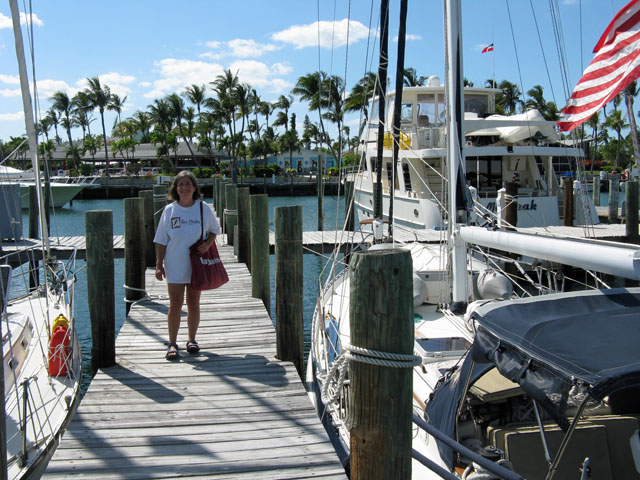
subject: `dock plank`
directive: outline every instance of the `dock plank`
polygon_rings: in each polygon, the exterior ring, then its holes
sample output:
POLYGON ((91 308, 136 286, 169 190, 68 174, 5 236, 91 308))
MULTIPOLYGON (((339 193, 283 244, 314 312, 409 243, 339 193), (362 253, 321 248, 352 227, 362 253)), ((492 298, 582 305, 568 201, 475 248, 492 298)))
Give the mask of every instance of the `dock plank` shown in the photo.
POLYGON ((187 333, 185 317, 178 339, 181 349, 179 362, 169 362, 164 359, 166 349, 168 300, 165 283, 157 281, 149 268, 145 275, 147 298, 134 304, 117 337, 117 365, 98 371, 52 459, 43 478, 58 479, 82 477, 100 479, 182 478, 285 479, 324 478, 346 479, 345 473, 311 404, 293 364, 276 360, 276 341, 273 323, 260 300, 251 298, 251 279, 246 267, 236 262, 230 247, 220 247, 221 256, 229 272, 230 282, 218 290, 203 293, 198 340, 202 349, 199 354, 190 355, 183 351, 187 333))

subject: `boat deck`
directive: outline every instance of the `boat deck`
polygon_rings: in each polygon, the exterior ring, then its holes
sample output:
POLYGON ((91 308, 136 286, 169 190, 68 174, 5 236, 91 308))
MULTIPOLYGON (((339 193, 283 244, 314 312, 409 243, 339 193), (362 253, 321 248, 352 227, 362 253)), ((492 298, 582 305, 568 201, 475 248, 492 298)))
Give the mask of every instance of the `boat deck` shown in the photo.
POLYGON ((165 283, 156 281, 152 271, 147 269, 145 281, 150 298, 134 305, 116 340, 117 365, 97 372, 43 478, 51 479, 70 478, 131 479, 154 478, 261 479, 346 478, 344 471, 292 363, 276 360, 276 338, 273 324, 260 300, 251 298, 251 277, 245 265, 237 263, 230 247, 224 246, 219 250, 230 277, 229 283, 217 290, 203 292, 201 306, 202 319, 198 335, 201 352, 191 356, 183 350, 187 337, 185 317, 179 337, 181 359, 175 362, 165 361, 168 301, 165 283))

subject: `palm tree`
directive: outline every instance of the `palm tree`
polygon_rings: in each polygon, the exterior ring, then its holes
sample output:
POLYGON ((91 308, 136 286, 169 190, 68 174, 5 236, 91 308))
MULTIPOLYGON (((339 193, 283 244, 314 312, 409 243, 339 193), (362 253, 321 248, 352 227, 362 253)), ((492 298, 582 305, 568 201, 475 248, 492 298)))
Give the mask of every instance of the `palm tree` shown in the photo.
POLYGON ((403 70, 403 85, 408 87, 421 86, 425 84, 426 77, 422 76, 418 77, 415 68, 410 67, 403 70))
POLYGON ((232 164, 232 182, 237 184, 237 161, 235 147, 235 122, 236 106, 235 99, 236 95, 234 94, 239 84, 237 74, 233 74, 228 68, 220 75, 212 83, 217 94, 217 102, 214 106, 221 114, 229 130, 229 135, 231 139, 230 145, 230 149, 232 164))
POLYGON ((115 111, 117 113, 118 123, 121 123, 121 112, 127 99, 127 96, 121 97, 116 94, 111 94, 110 100, 107 106, 107 110, 111 111, 115 111))
POLYGON ((54 126, 55 131, 56 135, 55 138, 56 144, 60 145, 60 138, 58 132, 58 128, 59 120, 58 116, 56 112, 53 108, 50 108, 47 112, 45 117, 50 124, 54 126))
POLYGON ((149 113, 138 110, 133 114, 132 118, 135 123, 138 130, 142 134, 141 143, 149 143, 150 139, 150 130, 152 126, 151 118, 149 113))
POLYGON ((85 91, 80 91, 74 96, 72 101, 75 106, 75 112, 74 119, 76 124, 81 127, 83 134, 83 144, 85 140, 87 131, 90 135, 90 124, 93 120, 91 113, 92 109, 91 103, 89 97, 85 91))
MULTIPOLYGON (((361 125, 361 130, 368 121, 368 106, 370 100, 374 94, 375 88, 375 83, 377 78, 376 74, 372 72, 368 72, 364 77, 360 79, 356 85, 352 88, 351 92, 345 101, 345 112, 356 111, 362 110, 363 114, 363 121, 361 125)), ((405 76, 407 71, 405 70, 405 76)))
POLYGON ((273 122, 273 126, 284 126, 286 131, 288 131, 289 125, 289 110, 291 107, 293 101, 293 97, 291 95, 287 96, 281 95, 275 103, 274 101, 273 107, 282 110, 278 114, 275 121, 273 122))
POLYGON ((192 159, 196 158, 190 144, 187 140, 186 135, 183 128, 182 121, 184 114, 184 102, 181 97, 174 93, 166 97, 167 102, 170 108, 170 112, 173 118, 180 133, 180 135, 187 146, 191 155, 192 159))
MULTIPOLYGON (((63 117, 61 122, 67 133, 71 151, 72 151, 75 156, 77 153, 74 147, 71 135, 71 129, 73 125, 73 122, 71 117, 74 111, 74 105, 66 92, 58 91, 53 94, 51 98, 52 104, 52 108, 60 113, 63 117)), ((63 168, 66 168, 66 162, 63 168)))
POLYGON ((108 154, 106 130, 104 119, 104 114, 105 110, 109 105, 111 101, 111 93, 109 88, 106 84, 103 88, 101 84, 98 76, 90 78, 87 78, 88 83, 88 87, 85 91, 89 97, 92 107, 98 109, 100 113, 103 133, 107 174, 108 175, 110 163, 108 154))
POLYGON ((149 106, 150 111, 149 114, 151 120, 154 125, 154 132, 151 136, 151 141, 157 145, 157 154, 159 159, 166 158, 170 165, 171 170, 175 170, 175 163, 171 160, 170 153, 170 148, 174 141, 171 137, 171 133, 173 122, 171 107, 166 99, 156 99, 153 104, 149 106))
POLYGON ((632 140, 636 168, 638 167, 640 160, 640 150, 638 144, 637 128, 635 119, 635 115, 633 110, 634 98, 638 93, 637 82, 634 80, 624 91, 624 95, 627 108, 627 114, 630 126, 630 133, 632 140))
POLYGON ((528 90, 527 94, 530 98, 526 101, 525 106, 528 108, 537 109, 543 116, 546 120, 554 120, 553 116, 557 117, 557 110, 555 103, 546 101, 544 97, 544 88, 540 85, 535 85, 532 89, 528 90))
POLYGON ((201 112, 201 106, 203 105, 206 98, 206 89, 204 85, 199 85, 193 84, 186 88, 184 94, 183 94, 189 101, 195 105, 198 113, 198 120, 200 120, 201 112))
POLYGON ((521 91, 517 84, 512 83, 507 80, 504 80, 499 84, 499 88, 503 91, 498 95, 497 102, 502 109, 503 113, 511 115, 517 113, 518 107, 522 107, 524 105, 521 99, 521 91))
POLYGON ((616 158, 615 162, 615 166, 618 167, 620 166, 620 156, 621 138, 621 134, 622 130, 630 126, 625 122, 621 112, 617 109, 609 115, 604 123, 605 126, 612 129, 616 132, 617 136, 616 158))
POLYGON ((590 167, 590 171, 593 172, 594 164, 597 157, 598 135, 598 130, 600 123, 599 112, 596 111, 588 120, 586 124, 592 127, 593 136, 594 140, 594 145, 591 164, 590 167))

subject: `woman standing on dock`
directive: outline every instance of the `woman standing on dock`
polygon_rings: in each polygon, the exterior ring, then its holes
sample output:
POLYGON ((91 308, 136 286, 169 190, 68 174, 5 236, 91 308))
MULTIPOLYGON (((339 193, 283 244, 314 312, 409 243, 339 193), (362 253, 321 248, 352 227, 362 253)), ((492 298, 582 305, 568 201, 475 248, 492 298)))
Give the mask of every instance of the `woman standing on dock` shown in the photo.
POLYGON ((204 202, 198 201, 202 196, 195 176, 189 171, 184 170, 177 175, 169 189, 169 197, 173 202, 165 207, 154 238, 156 246, 156 266, 155 275, 159 281, 166 277, 170 302, 168 317, 169 346, 166 355, 167 360, 175 360, 179 358, 177 337, 181 321, 181 312, 186 292, 188 335, 186 350, 190 353, 196 353, 200 350, 196 338, 197 331, 200 321, 200 291, 190 288, 191 270, 189 255, 189 247, 199 239, 201 232, 201 219, 207 236, 206 241, 198 247, 198 252, 202 254, 208 250, 220 232, 219 222, 210 206, 204 202), (200 203, 207 208, 200 209, 200 203))

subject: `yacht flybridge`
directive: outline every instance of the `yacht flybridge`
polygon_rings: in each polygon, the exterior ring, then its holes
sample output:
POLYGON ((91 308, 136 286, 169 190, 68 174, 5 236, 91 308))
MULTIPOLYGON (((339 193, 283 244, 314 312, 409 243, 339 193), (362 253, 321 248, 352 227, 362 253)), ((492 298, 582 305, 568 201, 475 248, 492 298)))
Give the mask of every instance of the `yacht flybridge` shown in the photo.
MULTIPOLYGON (((497 194, 505 181, 517 184, 518 227, 561 225, 562 184, 558 172, 574 167, 582 155, 581 149, 563 145, 554 127, 555 122, 545 120, 537 110, 530 110, 518 115, 504 116, 495 114, 496 98, 501 89, 466 87, 464 91, 464 120, 462 124, 465 137, 465 179, 471 191, 476 208, 487 214, 497 212, 497 194)), ((391 129, 395 92, 390 92, 386 99, 386 121, 382 167, 383 211, 388 211, 390 193, 394 190, 394 224, 416 229, 443 228, 443 208, 447 174, 445 121, 446 117, 445 88, 438 77, 430 77, 426 86, 404 88, 402 94, 400 147, 395 178, 393 170, 391 129)), ((363 131, 360 144, 361 170, 351 175, 355 185, 355 208, 361 219, 373 218, 375 173, 377 151, 379 99, 375 98, 371 105, 368 124, 363 131)), ((575 222, 579 224, 599 223, 590 197, 577 184, 575 222)))

